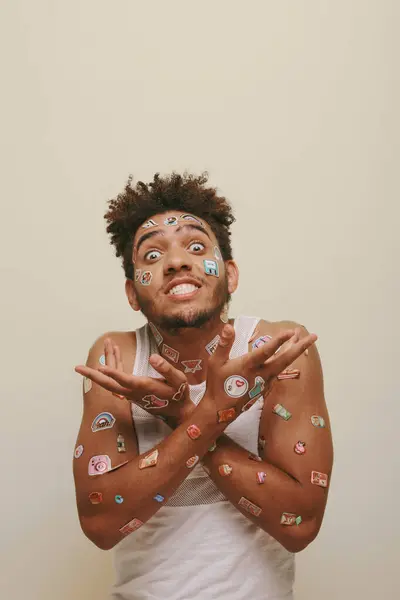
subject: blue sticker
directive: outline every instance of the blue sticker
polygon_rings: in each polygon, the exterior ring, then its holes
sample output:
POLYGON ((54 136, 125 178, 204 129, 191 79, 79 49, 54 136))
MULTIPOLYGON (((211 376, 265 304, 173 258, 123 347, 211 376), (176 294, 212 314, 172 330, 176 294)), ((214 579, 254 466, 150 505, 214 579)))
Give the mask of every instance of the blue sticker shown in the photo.
POLYGON ((108 429, 113 427, 115 423, 115 418, 111 413, 107 412, 103 412, 96 416, 91 426, 92 432, 100 431, 101 430, 108 429))
POLYGON ((178 218, 175 216, 170 216, 172 217, 168 217, 164 220, 164 224, 167 225, 174 226, 178 224, 178 218))
POLYGON ((106 366, 106 361, 104 353, 103 355, 101 355, 99 359, 99 363, 104 366, 106 366))
POLYGON ((154 498, 155 500, 159 502, 163 502, 165 498, 160 494, 157 494, 154 498))
POLYGON ((124 500, 122 496, 120 495, 116 495, 115 498, 115 502, 119 504, 122 504, 124 500))
POLYGON ((217 277, 219 277, 219 269, 218 265, 216 261, 212 260, 205 259, 203 262, 204 262, 205 273, 208 275, 213 275, 217 277))

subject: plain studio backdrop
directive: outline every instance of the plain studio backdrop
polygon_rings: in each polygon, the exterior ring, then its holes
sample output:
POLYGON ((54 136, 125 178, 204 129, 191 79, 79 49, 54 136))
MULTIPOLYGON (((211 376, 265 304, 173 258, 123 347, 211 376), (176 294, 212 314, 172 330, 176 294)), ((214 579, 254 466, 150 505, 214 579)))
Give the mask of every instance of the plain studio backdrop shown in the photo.
POLYGON ((82 381, 73 367, 85 361, 92 342, 105 331, 136 329, 145 319, 131 310, 125 297, 123 272, 106 235, 103 217, 109 199, 122 190, 128 176, 149 181, 155 172, 210 171, 210 183, 232 202, 237 220, 233 227, 233 249, 241 270, 240 286, 232 301, 231 314, 257 315, 268 320, 295 319, 317 334, 335 443, 335 463, 325 520, 317 540, 297 557, 296 600, 390 600, 398 597, 399 531, 399 326, 399 117, 399 3, 381 0, 186 1, 12 0, 1 3, 2 117, 1 236, 2 452, 1 598, 5 600, 106 600, 112 577, 112 553, 99 550, 82 535, 77 518, 72 473, 72 456, 82 411, 82 381))

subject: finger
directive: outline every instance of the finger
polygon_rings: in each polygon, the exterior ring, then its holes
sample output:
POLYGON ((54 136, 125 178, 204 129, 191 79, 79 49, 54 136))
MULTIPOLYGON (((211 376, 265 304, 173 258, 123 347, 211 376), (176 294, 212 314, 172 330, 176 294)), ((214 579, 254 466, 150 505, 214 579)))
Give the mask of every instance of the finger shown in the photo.
POLYGON ((112 368, 116 368, 114 353, 113 345, 109 337, 105 341, 104 349, 105 353, 105 359, 106 365, 112 368))
POLYGON ((178 389, 182 384, 187 382, 187 379, 183 372, 173 366, 159 355, 154 354, 150 356, 149 361, 155 370, 162 375, 166 382, 173 388, 178 389))
POLYGON ((95 383, 99 385, 108 391, 121 395, 126 395, 130 390, 122 386, 117 383, 111 378, 95 369, 89 367, 83 366, 78 366, 74 368, 76 372, 90 379, 95 383))
POLYGON ((272 374, 276 376, 289 366, 312 345, 313 345, 319 337, 313 333, 302 338, 277 356, 267 361, 265 365, 273 369, 272 374))
POLYGON ((217 347, 214 353, 209 360, 209 364, 215 366, 221 366, 226 363, 229 359, 230 352, 235 339, 235 331, 233 325, 226 324, 222 329, 219 342, 217 347))
POLYGON ((265 344, 259 348, 248 354, 245 360, 245 368, 256 368, 265 363, 267 359, 274 355, 276 351, 280 348, 283 343, 292 338, 294 334, 294 330, 284 330, 278 334, 273 338, 265 344))
POLYGON ((124 371, 123 363, 122 360, 121 353, 120 349, 118 345, 114 345, 114 353, 116 364, 116 369, 119 371, 124 371))
POLYGON ((128 390, 130 396, 134 395, 137 396, 149 394, 151 393, 160 397, 168 399, 174 394, 175 390, 164 381, 149 377, 133 376, 117 370, 106 367, 99 367, 99 371, 100 371, 114 380, 122 387, 128 390))

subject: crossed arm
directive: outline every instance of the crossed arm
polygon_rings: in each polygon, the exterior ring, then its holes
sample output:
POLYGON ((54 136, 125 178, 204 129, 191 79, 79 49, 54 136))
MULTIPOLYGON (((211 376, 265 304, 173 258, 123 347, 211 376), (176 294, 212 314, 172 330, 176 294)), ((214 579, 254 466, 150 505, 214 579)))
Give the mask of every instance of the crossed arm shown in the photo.
MULTIPOLYGON (((324 397, 322 369, 317 349, 314 345, 309 348, 308 355, 302 354, 290 367, 301 371, 297 379, 277 380, 265 399, 260 421, 259 442, 260 461, 254 460, 250 453, 224 434, 218 438, 216 450, 206 454, 202 461, 211 478, 226 497, 241 513, 272 536, 291 552, 302 551, 316 536, 321 526, 326 504, 333 461, 333 449, 329 418, 324 397), (287 421, 272 410, 278 403, 292 414, 287 421), (312 423, 311 417, 322 417, 323 421, 314 418, 312 423), (322 475, 327 475, 327 486, 323 487, 326 479, 322 475), (314 475, 312 484, 312 471, 321 475, 314 475), (326 425, 321 428, 317 423, 326 425)), ((295 323, 288 323, 288 327, 298 327, 295 323)), ((301 337, 308 334, 303 327, 301 337)))

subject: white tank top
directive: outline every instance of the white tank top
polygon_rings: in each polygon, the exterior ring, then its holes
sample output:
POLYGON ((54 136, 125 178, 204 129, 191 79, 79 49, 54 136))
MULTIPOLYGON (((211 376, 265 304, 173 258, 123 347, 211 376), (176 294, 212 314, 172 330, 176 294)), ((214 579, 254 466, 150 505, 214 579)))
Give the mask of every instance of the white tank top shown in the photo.
MULTIPOLYGON (((114 564, 117 578, 110 595, 115 600, 291 600, 295 569, 294 554, 288 552, 282 545, 240 513, 222 494, 199 463, 190 473, 166 504, 147 522, 140 529, 123 539, 114 549, 114 564)), ((243 413, 225 429, 224 433, 251 453, 258 454, 258 431, 263 401, 262 397, 247 411, 243 413)), ((141 454, 152 448, 171 433, 171 429, 161 420, 132 404, 132 412, 141 454)), ((133 375, 160 377, 148 362, 150 354, 159 352, 147 324, 136 331, 137 349, 133 375)), ((234 358, 248 352, 248 341, 260 319, 240 316, 234 322, 236 337, 229 357, 234 358)), ((190 398, 197 406, 204 394, 206 382, 190 387, 190 398)))

